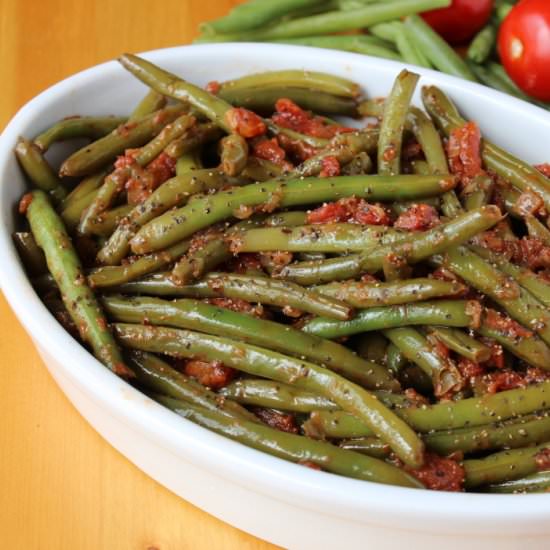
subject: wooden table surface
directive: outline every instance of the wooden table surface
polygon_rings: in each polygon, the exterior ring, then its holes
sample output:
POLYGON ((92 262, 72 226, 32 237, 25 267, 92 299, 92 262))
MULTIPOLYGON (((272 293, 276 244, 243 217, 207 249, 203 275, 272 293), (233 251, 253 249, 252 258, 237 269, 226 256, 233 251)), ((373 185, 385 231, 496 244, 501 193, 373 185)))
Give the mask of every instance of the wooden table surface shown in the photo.
MULTIPOLYGON (((0 535, 3 548, 15 550, 96 550, 265 549, 274 547, 221 522, 182 500, 150 479, 105 442, 76 411, 55 384, 34 349, 30 340, 0 294, 0 535)), ((125 51, 134 52, 189 43, 195 36, 200 21, 222 15, 238 0, 92 0, 0 0, 0 129, 23 104, 50 85, 82 69, 113 58, 125 51)))

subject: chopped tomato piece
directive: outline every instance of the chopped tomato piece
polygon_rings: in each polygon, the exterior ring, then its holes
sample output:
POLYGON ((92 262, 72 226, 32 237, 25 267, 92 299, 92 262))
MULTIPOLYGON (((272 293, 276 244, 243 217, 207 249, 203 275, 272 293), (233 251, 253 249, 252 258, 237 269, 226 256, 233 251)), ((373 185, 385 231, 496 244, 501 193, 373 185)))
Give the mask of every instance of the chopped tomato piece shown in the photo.
POLYGON ((269 426, 277 430, 295 434, 299 432, 294 415, 284 413, 271 409, 259 408, 255 408, 254 413, 260 420, 269 426))
POLYGON ((509 337, 516 339, 527 338, 531 338, 534 334, 515 321, 492 309, 487 309, 484 321, 487 326, 504 334, 509 337))
MULTIPOLYGON (((152 192, 155 189, 175 174, 176 160, 167 154, 163 152, 144 168, 142 168, 136 164, 131 165, 131 171, 130 176, 125 185, 127 191, 129 204, 134 205, 142 203, 152 192)), ((126 155, 120 158, 128 158, 126 155)))
POLYGON ((235 378, 237 371, 231 367, 227 367, 217 361, 207 362, 193 359, 186 362, 182 370, 186 375, 196 379, 201 384, 215 390, 219 389, 226 386, 235 378))
POLYGON ((451 172, 461 177, 463 183, 465 183, 471 178, 483 172, 480 152, 481 136, 479 128, 475 122, 467 122, 462 126, 452 131, 447 146, 447 151, 450 164, 451 172))
POLYGON ((221 86, 219 82, 215 80, 208 82, 205 88, 209 93, 216 95, 218 94, 221 88, 221 86))
POLYGON ((345 222, 376 225, 388 225, 392 222, 385 208, 378 204, 371 204, 362 199, 358 199, 354 197, 349 197, 330 203, 328 203, 308 213, 307 222, 311 224, 320 223, 334 223, 345 222))
POLYGON ((433 207, 423 203, 418 204, 414 204, 398 217, 393 227, 404 230, 415 231, 430 229, 441 223, 437 210, 433 207))
POLYGON ((265 124, 259 116, 253 112, 244 108, 236 107, 227 111, 225 115, 226 121, 230 128, 236 133, 245 138, 253 138, 265 134, 267 129, 265 124))
POLYGON ((477 362, 461 357, 458 362, 457 366, 461 374, 465 380, 469 380, 475 377, 483 375, 485 373, 485 369, 477 362))
POLYGON ((541 268, 550 268, 550 247, 544 244, 544 242, 536 238, 524 237, 519 242, 519 249, 514 259, 516 261, 525 265, 530 269, 535 270, 541 268))
POLYGON ((18 207, 18 210, 20 214, 26 214, 28 208, 32 202, 33 198, 33 197, 32 193, 27 193, 23 195, 23 196, 20 200, 18 207))
POLYGON ((209 298, 202 300, 206 303, 240 313, 251 315, 257 317, 263 317, 264 309, 261 304, 254 305, 244 299, 234 298, 218 297, 220 298, 209 298))
POLYGON ((512 389, 526 387, 528 383, 523 375, 518 372, 506 369, 503 370, 495 371, 482 376, 480 382, 486 393, 492 394, 512 389))
POLYGON ((340 175, 340 164, 337 158, 333 156, 326 156, 322 161, 322 169, 320 173, 320 177, 332 177, 340 175))
POLYGON ((458 492, 463 491, 463 486, 465 478, 465 471, 461 464, 450 458, 445 458, 433 453, 426 453, 424 465, 418 469, 406 468, 407 472, 424 484, 426 488, 433 490, 458 492))
POLYGON ((545 176, 550 178, 550 164, 548 163, 545 163, 537 165, 534 167, 541 172, 545 176))
POLYGON ((535 463, 539 471, 544 471, 550 469, 550 448, 542 448, 535 456, 535 463))
POLYGON ((279 134, 276 139, 280 145, 285 151, 290 158, 299 163, 303 162, 318 153, 318 149, 301 140, 293 139, 283 134, 279 134))
POLYGON ((276 138, 270 139, 263 139, 255 143, 252 148, 253 155, 257 157, 274 163, 275 164, 285 166, 289 164, 286 160, 286 152, 279 144, 276 138))

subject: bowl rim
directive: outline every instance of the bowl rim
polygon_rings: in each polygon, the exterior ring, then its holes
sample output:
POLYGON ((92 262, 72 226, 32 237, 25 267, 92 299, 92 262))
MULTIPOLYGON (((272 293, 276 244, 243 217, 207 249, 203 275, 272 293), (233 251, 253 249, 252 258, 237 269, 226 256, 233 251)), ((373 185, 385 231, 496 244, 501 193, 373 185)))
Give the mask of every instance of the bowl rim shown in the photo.
MULTIPOLYGON (((350 479, 324 472, 313 471, 244 446, 181 418, 146 397, 106 369, 59 325, 37 296, 19 262, 6 219, 1 222, 0 232, 0 257, 5 258, 0 284, 6 298, 18 318, 39 348, 56 358, 65 375, 75 382, 97 401, 109 408, 129 425, 142 431, 159 444, 197 466, 215 470, 218 475, 268 496, 312 510, 359 521, 366 510, 377 512, 367 520, 370 524, 378 518, 384 525, 392 521, 388 518, 407 518, 413 524, 421 519, 463 521, 480 528, 485 524, 505 526, 508 521, 533 523, 550 517, 550 508, 545 508, 545 494, 515 495, 498 495, 438 492, 403 488, 350 479)), ((23 106, 6 126, 0 138, 0 179, 4 181, 6 167, 12 159, 13 146, 20 132, 34 117, 74 86, 84 87, 97 78, 107 78, 124 70, 114 61, 108 61, 77 73, 49 87, 23 106)), ((538 116, 550 116, 544 110, 486 87, 433 71, 396 62, 345 52, 322 50, 327 65, 360 59, 366 67, 390 67, 397 72, 405 66, 441 84, 494 96, 499 101, 538 116)), ((225 43, 182 46, 153 50, 139 54, 153 61, 159 61, 166 56, 221 55, 235 55, 250 43, 225 43)), ((312 47, 253 43, 255 51, 268 57, 280 50, 306 59, 320 50, 312 47)), ((0 212, 6 209, 0 192, 0 212)))

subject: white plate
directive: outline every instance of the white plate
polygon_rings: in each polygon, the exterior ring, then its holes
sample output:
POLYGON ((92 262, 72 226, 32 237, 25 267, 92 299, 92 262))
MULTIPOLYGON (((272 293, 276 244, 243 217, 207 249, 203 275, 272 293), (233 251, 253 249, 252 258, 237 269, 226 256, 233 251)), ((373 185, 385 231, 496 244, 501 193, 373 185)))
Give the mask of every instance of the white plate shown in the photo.
MULTIPOLYGON (((26 279, 9 236, 16 225, 15 206, 25 187, 12 151, 18 135, 32 137, 62 117, 77 114, 124 114, 142 97, 145 88, 116 63, 111 61, 70 77, 39 95, 20 110, 0 137, 0 247, 2 289, 15 312, 35 342, 49 370, 77 409, 111 444, 145 472, 178 495, 218 517, 250 533, 283 546, 304 549, 328 549, 343 545, 351 549, 376 545, 376 549, 443 547, 447 550, 464 548, 484 550, 498 544, 499 549, 549 548, 550 544, 550 495, 485 495, 442 493, 399 488, 352 480, 294 465, 243 446, 194 425, 159 406, 111 374, 69 336, 43 306, 26 279)), ((297 68, 329 72, 359 82, 369 96, 387 95, 402 64, 353 54, 291 46, 241 43, 182 47, 148 52, 146 58, 202 86, 210 80, 223 80, 258 71, 297 68)), ((467 116, 477 121, 485 135, 530 162, 550 161, 550 116, 543 110, 478 85, 419 68, 412 68, 423 75, 421 84, 436 84, 448 92, 467 116)))

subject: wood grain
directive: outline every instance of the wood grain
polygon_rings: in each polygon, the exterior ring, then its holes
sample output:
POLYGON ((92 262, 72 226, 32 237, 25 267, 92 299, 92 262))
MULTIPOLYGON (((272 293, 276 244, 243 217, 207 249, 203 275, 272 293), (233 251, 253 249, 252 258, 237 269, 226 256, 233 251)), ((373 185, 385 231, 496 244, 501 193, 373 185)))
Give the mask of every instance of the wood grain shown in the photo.
MULTIPOLYGON (((273 547, 215 519, 177 497, 150 479, 103 441, 74 409, 55 384, 4 299, 0 296, 0 490, 0 533, 3 547, 18 550, 95 550, 102 549, 125 550, 145 549, 168 550, 194 549, 263 550, 273 547)), ((125 51, 135 52, 188 43, 194 38, 199 21, 221 15, 238 2, 229 0, 156 0, 92 0, 0 0, 0 129, 22 105, 45 88, 77 71, 115 57, 125 51)))

